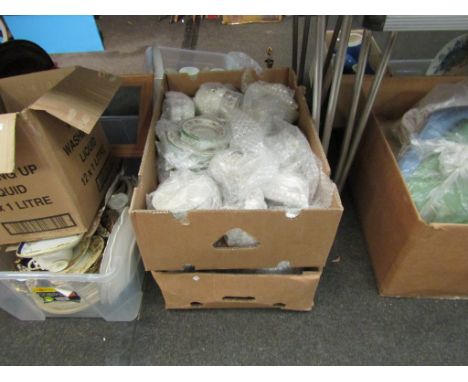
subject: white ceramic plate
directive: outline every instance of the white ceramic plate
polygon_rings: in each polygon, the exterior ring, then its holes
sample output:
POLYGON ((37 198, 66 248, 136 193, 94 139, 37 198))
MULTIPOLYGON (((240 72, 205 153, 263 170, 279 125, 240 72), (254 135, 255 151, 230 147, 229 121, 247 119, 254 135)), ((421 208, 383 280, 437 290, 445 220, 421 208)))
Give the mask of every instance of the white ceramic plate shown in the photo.
POLYGON ((81 233, 80 235, 76 235, 52 239, 32 242, 24 242, 19 245, 17 252, 17 256, 21 258, 27 258, 50 253, 64 250, 66 249, 75 247, 80 241, 82 237, 81 233))
POLYGON ((87 248, 85 244, 82 247, 72 263, 68 268, 64 270, 64 273, 85 273, 99 258, 103 253, 105 247, 105 243, 104 239, 98 236, 94 236, 90 239, 84 239, 89 240, 87 248))
POLYGON ((427 70, 425 75, 445 75, 449 74, 454 75, 464 75, 468 74, 468 33, 455 38, 445 45, 438 53, 432 61, 427 70))

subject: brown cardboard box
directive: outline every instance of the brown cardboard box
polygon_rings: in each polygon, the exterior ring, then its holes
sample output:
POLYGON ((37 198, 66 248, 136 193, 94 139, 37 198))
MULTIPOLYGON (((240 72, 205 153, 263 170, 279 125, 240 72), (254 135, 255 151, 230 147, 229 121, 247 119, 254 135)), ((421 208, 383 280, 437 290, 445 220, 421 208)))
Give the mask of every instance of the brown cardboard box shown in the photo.
MULTIPOLYGON (((311 267, 323 267, 333 242, 343 209, 338 193, 334 193, 332 206, 327 209, 305 209, 295 218, 287 218, 284 211, 266 210, 232 210, 190 211, 183 221, 176 219, 172 214, 146 209, 146 195, 155 190, 157 185, 155 135, 154 129, 150 129, 140 169, 138 186, 135 190, 130 209, 138 244, 146 269, 151 271, 172 270, 182 270, 185 265, 191 265, 197 270, 222 269, 246 269, 275 267, 280 261, 288 260, 294 268, 311 267), (215 247, 214 244, 231 228, 242 228, 257 239, 259 246, 252 248, 235 248, 215 247)), ((321 159, 325 171, 329 174, 329 167, 311 119, 302 90, 296 88, 296 79, 294 73, 287 69, 265 70, 260 78, 266 81, 286 84, 296 89, 296 100, 299 105, 300 114, 298 125, 307 137, 315 154, 321 159)), ((201 74, 195 79, 182 75, 167 75, 163 83, 164 91, 169 90, 181 91, 192 96, 203 82, 215 82, 230 83, 239 89, 242 72, 212 72, 201 74)), ((153 115, 152 127, 160 117, 162 101, 160 97, 153 115)))
POLYGON ((396 121, 430 91, 436 84, 458 82, 465 78, 457 77, 396 77, 384 79, 354 165, 350 180, 350 184, 355 204, 362 226, 381 294, 387 296, 438 297, 468 297, 468 225, 458 224, 426 224, 421 218, 413 202, 400 171, 389 141, 385 136, 384 127, 391 121, 396 121))
POLYGON ((106 108, 119 86, 119 80, 113 76, 78 67, 61 69, 7 78, 0 80, 0 94, 3 112, 0 116, 0 243, 10 243, 43 239, 85 232, 93 220, 111 179, 114 164, 107 141, 97 121, 106 108))
POLYGON ((239 25, 255 23, 274 23, 281 22, 284 16, 280 15, 222 15, 222 24, 227 25, 239 25))
POLYGON ((222 308, 277 308, 286 310, 307 311, 311 310, 314 304, 314 297, 321 273, 317 271, 306 271, 300 274, 245 274, 205 272, 185 273, 161 272, 152 272, 153 276, 158 284, 165 299, 166 309, 222 308))

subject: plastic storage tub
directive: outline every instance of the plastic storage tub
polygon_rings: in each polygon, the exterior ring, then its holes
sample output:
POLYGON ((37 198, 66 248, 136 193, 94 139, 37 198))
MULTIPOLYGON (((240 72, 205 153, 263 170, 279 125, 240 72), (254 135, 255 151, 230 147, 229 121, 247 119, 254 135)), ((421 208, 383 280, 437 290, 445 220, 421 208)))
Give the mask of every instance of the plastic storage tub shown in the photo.
POLYGON ((428 68, 433 60, 429 59, 414 59, 412 60, 390 60, 388 64, 388 69, 393 76, 425 76, 428 68))
POLYGON ((182 49, 159 46, 149 47, 146 53, 146 58, 149 69, 153 71, 156 80, 162 80, 164 76, 165 72, 178 72, 181 68, 194 67, 201 71, 224 70, 231 70, 234 66, 234 62, 228 54, 195 50, 182 49))
POLYGON ((132 225, 128 213, 128 209, 125 209, 112 232, 105 249, 100 267, 100 272, 95 274, 60 274, 48 272, 11 272, 14 254, 0 256, 0 308, 21 320, 44 320, 48 317, 100 317, 108 321, 130 321, 135 319, 139 313, 142 297, 142 284, 144 272, 135 241, 132 225), (73 292, 74 301, 47 301, 40 292, 62 291, 73 292))

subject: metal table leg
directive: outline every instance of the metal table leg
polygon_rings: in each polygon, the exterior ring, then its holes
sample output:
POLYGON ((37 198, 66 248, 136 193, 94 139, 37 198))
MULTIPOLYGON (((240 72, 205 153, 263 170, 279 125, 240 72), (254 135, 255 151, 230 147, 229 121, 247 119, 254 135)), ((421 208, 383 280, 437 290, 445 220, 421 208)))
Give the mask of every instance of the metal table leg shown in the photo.
POLYGON ((299 16, 293 16, 293 32, 292 36, 293 40, 292 51, 292 69, 293 69, 296 74, 297 72, 297 64, 298 44, 298 28, 299 30, 298 20, 299 16))
POLYGON ((382 58, 373 82, 362 114, 357 125, 356 132, 350 148, 349 154, 346 162, 342 176, 338 180, 338 187, 340 191, 342 190, 348 175, 350 168, 355 156, 358 147, 363 133, 366 126, 382 80, 393 48, 398 34, 398 32, 392 32, 384 50, 382 58))
POLYGON ((344 138, 341 149, 338 165, 334 176, 334 180, 337 181, 341 176, 349 149, 351 139, 355 123, 356 115, 359 103, 361 88, 367 64, 368 56, 370 48, 372 36, 372 32, 369 30, 365 30, 363 36, 362 42, 355 79, 353 90, 353 95, 344 138))
POLYGON ((298 76, 298 80, 300 84, 303 84, 304 80, 304 76, 305 64, 307 53, 308 41, 310 28, 310 24, 311 16, 305 16, 305 18, 302 39, 302 47, 301 51, 300 64, 298 76))
POLYGON ((342 26, 343 16, 339 16, 336 24, 330 44, 328 48, 327 55, 325 60, 322 90, 323 95, 321 101, 321 106, 323 110, 328 100, 329 91, 332 81, 332 71, 333 65, 332 59, 335 52, 336 43, 337 43, 342 26))
POLYGON ((335 27, 328 49, 324 65, 324 76, 325 78, 330 68, 330 66, 333 55, 336 45, 338 39, 339 33, 341 29, 343 20, 343 16, 339 15, 337 20, 336 23, 335 27))
POLYGON ((325 153, 327 153, 329 145, 335 114, 340 86, 343 73, 343 69, 347 46, 352 24, 352 16, 343 16, 343 26, 340 34, 340 38, 332 83, 324 127, 322 141, 322 145, 325 153))
POLYGON ((321 98, 323 70, 323 64, 324 46, 326 23, 326 16, 316 16, 315 33, 315 44, 314 67, 313 89, 312 106, 311 104, 312 115, 317 131, 320 129, 321 109, 321 98))

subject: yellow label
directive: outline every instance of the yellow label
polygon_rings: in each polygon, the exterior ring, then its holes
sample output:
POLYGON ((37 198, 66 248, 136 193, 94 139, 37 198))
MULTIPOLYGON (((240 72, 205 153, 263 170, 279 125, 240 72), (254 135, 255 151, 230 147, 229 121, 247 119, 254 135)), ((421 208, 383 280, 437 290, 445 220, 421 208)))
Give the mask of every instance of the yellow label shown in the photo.
POLYGON ((31 290, 35 293, 54 293, 58 291, 54 288, 50 287, 36 287, 31 290))

